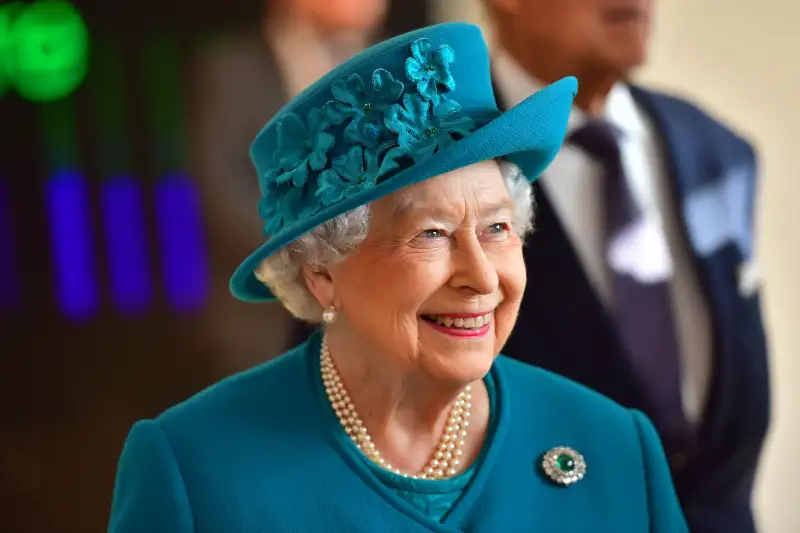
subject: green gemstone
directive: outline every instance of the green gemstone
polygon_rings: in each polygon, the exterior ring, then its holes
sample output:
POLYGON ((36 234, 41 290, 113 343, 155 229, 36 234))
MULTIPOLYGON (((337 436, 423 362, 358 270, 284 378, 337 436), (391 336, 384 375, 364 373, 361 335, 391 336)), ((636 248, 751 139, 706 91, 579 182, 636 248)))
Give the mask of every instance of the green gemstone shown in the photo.
POLYGON ((575 462, 572 456, 568 454, 562 454, 557 457, 556 463, 559 469, 564 472, 572 472, 575 468, 575 462))

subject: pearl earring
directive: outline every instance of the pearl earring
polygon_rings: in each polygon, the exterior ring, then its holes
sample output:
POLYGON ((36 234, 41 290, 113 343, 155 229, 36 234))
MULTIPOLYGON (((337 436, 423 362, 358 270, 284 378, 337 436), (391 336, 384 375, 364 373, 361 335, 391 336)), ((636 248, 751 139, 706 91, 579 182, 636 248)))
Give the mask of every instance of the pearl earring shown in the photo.
POLYGON ((325 309, 322 315, 322 319, 326 324, 330 324, 334 322, 337 317, 337 313, 335 307, 332 305, 325 309))

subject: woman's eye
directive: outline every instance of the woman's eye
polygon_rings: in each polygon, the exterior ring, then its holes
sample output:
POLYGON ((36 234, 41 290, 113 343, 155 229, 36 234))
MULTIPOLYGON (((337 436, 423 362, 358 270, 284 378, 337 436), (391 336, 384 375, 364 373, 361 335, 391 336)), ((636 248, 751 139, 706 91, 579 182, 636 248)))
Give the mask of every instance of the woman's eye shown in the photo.
POLYGON ((502 223, 497 223, 490 226, 489 225, 488 231, 491 233, 502 233, 508 230, 506 224, 502 223))
POLYGON ((509 234, 510 228, 508 224, 504 223, 496 223, 487 227, 483 232, 483 236, 491 240, 503 239, 509 234))
POLYGON ((423 231, 422 234, 425 238, 427 238, 431 239, 443 237, 445 236, 444 231, 436 229, 429 229, 423 231))

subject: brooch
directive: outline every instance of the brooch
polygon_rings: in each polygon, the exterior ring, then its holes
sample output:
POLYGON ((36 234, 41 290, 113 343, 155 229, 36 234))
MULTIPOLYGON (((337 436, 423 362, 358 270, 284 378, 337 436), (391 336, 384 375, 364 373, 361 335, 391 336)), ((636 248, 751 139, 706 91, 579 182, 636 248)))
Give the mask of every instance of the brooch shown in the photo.
POLYGON ((583 478, 586 472, 586 463, 583 456, 573 449, 568 447, 560 446, 551 449, 544 455, 541 465, 544 472, 552 482, 564 486, 569 486, 583 478))

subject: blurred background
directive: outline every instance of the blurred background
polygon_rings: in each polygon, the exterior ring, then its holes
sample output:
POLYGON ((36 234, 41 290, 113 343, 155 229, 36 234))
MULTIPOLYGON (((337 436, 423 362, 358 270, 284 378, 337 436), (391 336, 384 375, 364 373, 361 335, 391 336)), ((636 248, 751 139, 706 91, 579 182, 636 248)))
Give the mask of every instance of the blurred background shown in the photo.
MULTIPOLYGON (((285 349, 290 321, 278 305, 246 306, 227 296, 227 277, 259 239, 256 180, 246 152, 250 141, 264 123, 297 91, 372 41, 446 19, 484 23, 478 0, 331 1, 327 12, 310 13, 316 27, 326 27, 325 55, 307 24, 285 24, 280 0, 227 0, 225 4, 152 0, 0 2, 0 356, 0 532, 96 532, 105 531, 117 458, 132 422, 152 415, 225 376, 268 359, 285 349), (13 84, 6 73, 12 44, 28 68, 13 84), (219 180, 221 174, 241 176, 240 180, 219 180)), ((792 277, 800 265, 799 215, 794 200, 800 193, 794 157, 800 109, 794 102, 800 74, 794 65, 800 39, 792 24, 800 17, 800 4, 786 0, 732 3, 721 0, 659 1, 656 32, 649 64, 638 76, 649 84, 689 97, 751 136, 760 151, 762 167, 758 246, 765 287, 765 310, 771 347, 775 416, 755 498, 762 532, 793 533, 800 530, 800 507, 795 504, 800 469, 794 451, 800 449, 799 330, 792 321, 800 314, 800 284, 792 277)))

